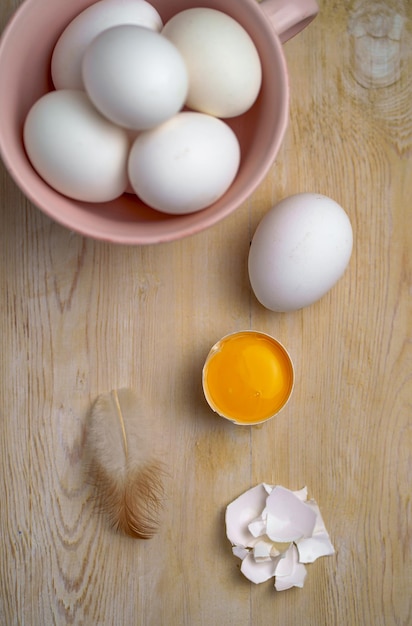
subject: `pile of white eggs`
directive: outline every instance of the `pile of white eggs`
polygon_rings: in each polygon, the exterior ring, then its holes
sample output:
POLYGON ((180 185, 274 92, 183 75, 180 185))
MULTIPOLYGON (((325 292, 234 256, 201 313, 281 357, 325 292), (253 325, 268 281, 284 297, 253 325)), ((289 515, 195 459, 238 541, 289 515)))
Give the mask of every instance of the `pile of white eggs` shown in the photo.
POLYGON ((156 8, 144 0, 98 0, 74 18, 59 37, 52 55, 51 72, 54 89, 40 98, 29 111, 24 126, 24 145, 33 167, 44 180, 59 193, 84 202, 104 202, 113 200, 126 192, 133 193, 152 208, 170 214, 182 214, 200 210, 212 204, 227 191, 237 174, 240 162, 240 147, 236 135, 224 120, 244 113, 253 105, 260 91, 262 74, 259 56, 252 39, 239 23, 223 12, 206 8, 194 8, 181 11, 164 24, 156 8))

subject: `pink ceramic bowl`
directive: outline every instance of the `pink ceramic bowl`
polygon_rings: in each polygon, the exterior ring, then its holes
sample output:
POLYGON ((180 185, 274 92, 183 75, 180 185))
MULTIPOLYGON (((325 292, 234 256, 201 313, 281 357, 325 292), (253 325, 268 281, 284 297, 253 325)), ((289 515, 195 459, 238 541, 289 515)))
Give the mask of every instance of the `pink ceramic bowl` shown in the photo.
POLYGON ((28 111, 38 98, 53 88, 50 77, 50 61, 54 45, 67 24, 95 0, 26 0, 16 12, 5 29, 0 44, 0 154, 7 169, 25 195, 44 213, 69 229, 96 239, 125 244, 150 244, 178 239, 195 233, 211 226, 234 211, 259 185, 275 158, 287 128, 289 99, 288 76, 281 43, 294 35, 313 19, 318 10, 315 0, 264 0, 260 5, 254 0, 205 0, 151 0, 165 22, 177 12, 193 6, 207 6, 229 13, 247 30, 254 41, 261 59, 263 76, 261 92, 254 106, 245 114, 228 121, 236 133, 240 142, 242 155, 239 172, 229 191, 215 203, 202 211, 186 215, 170 216, 151 209, 134 196, 126 194, 111 203, 91 204, 72 200, 54 191, 34 171, 25 152, 22 139, 22 128, 28 111))

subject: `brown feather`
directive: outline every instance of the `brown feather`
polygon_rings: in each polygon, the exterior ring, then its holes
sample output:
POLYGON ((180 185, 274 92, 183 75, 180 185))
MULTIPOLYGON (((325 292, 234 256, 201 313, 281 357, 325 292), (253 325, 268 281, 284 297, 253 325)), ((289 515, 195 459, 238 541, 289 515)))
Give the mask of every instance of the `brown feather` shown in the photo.
POLYGON ((99 396, 95 402, 89 415, 86 442, 89 460, 89 476, 96 490, 96 498, 100 508, 106 514, 110 524, 113 528, 135 538, 149 539, 157 532, 164 496, 163 480, 165 475, 164 465, 156 457, 154 452, 155 444, 153 433, 135 394, 130 389, 120 389, 99 396))

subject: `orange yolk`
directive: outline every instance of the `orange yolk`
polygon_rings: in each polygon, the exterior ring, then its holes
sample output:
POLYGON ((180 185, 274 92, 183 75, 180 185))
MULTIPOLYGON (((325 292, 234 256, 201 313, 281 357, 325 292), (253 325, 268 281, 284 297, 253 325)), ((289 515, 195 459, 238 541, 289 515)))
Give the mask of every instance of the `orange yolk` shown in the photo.
POLYGON ((221 340, 210 353, 204 368, 203 378, 206 397, 211 405, 220 415, 242 423, 257 423, 275 415, 286 403, 293 388, 293 367, 286 351, 278 342, 266 335, 251 330, 231 335, 221 340))

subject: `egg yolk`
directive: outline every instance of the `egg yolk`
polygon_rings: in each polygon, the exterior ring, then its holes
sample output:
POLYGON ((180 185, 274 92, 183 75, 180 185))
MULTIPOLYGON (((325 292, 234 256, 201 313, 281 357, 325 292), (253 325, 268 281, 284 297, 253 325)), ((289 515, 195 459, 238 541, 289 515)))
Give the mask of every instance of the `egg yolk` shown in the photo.
POLYGON ((287 352, 280 344, 270 337, 254 331, 246 331, 228 336, 216 345, 207 359, 204 370, 204 384, 205 392, 213 408, 222 416, 244 423, 257 423, 274 415, 286 404, 293 386, 293 368, 287 352))

